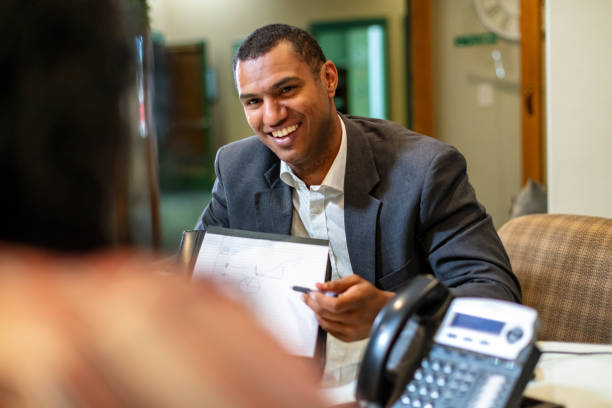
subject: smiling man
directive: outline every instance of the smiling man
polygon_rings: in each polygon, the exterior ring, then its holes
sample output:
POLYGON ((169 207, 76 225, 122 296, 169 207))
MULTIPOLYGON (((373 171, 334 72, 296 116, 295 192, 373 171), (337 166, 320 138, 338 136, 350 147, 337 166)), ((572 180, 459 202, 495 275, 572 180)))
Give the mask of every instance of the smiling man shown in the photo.
POLYGON ((478 202, 467 177, 465 159, 456 149, 387 121, 340 115, 333 102, 339 75, 333 62, 326 60, 318 44, 307 32, 292 26, 275 24, 259 28, 249 35, 238 50, 234 63, 236 86, 249 124, 256 135, 220 148, 215 161, 216 178, 212 199, 196 225, 198 230, 213 225, 239 229, 328 239, 333 281, 318 284, 319 289, 336 292, 339 296, 331 297, 312 292, 303 299, 315 313, 321 327, 328 331, 328 357, 326 372, 335 385, 354 378, 362 350, 376 315, 400 287, 417 274, 432 273, 460 296, 478 296, 520 301, 520 288, 490 217, 478 202))
POLYGON ((282 41, 267 53, 259 57, 241 61, 236 65, 235 74, 240 99, 243 104, 248 122, 259 138, 278 158, 289 166, 295 175, 308 185, 320 185, 331 166, 340 147, 342 132, 339 118, 334 108, 333 99, 337 82, 337 72, 333 62, 318 60, 310 64, 297 57, 292 44, 287 41, 282 41))

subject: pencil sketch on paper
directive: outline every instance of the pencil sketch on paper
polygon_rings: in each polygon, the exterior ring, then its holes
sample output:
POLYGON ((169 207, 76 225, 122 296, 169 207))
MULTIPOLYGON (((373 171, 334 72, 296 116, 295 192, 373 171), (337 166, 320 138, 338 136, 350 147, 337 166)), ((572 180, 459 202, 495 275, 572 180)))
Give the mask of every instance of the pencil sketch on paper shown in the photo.
POLYGON ((287 350, 296 355, 312 356, 314 352, 318 333, 318 325, 313 313, 304 303, 299 295, 290 289, 292 285, 301 285, 311 287, 325 278, 328 255, 328 246, 319 242, 297 242, 219 234, 208 231, 203 240, 194 270, 194 279, 206 278, 218 284, 225 293, 248 306, 262 325, 270 330, 287 350))
POLYGON ((279 257, 262 257, 260 253, 255 249, 251 249, 244 250, 238 253, 233 253, 229 248, 222 246, 219 251, 215 264, 211 271, 213 279, 220 283, 237 286, 244 292, 252 294, 260 291, 262 287, 262 280, 282 280, 286 277, 286 273, 292 266, 293 262, 285 258, 279 257), (245 256, 245 252, 252 252, 252 253, 245 256))

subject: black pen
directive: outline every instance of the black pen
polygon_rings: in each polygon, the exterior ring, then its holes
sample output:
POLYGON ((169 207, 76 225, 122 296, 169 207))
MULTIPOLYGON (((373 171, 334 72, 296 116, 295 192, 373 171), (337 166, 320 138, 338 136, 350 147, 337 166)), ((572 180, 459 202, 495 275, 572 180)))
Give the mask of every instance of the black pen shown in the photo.
POLYGON ((339 295, 335 292, 329 291, 323 291, 300 286, 292 286, 292 290, 300 292, 307 294, 308 294, 312 292, 318 292, 330 297, 336 297, 339 295))

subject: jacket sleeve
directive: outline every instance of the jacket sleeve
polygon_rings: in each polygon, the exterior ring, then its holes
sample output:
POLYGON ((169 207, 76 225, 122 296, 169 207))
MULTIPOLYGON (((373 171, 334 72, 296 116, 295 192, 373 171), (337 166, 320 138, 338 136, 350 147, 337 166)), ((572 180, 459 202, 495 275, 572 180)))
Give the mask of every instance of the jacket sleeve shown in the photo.
POLYGON ((224 227, 229 227, 227 207, 227 201, 225 189, 223 182, 221 167, 221 157, 223 150, 222 146, 217 152, 214 165, 216 177, 213 187, 211 200, 205 208, 202 214, 195 225, 194 229, 199 230, 206 230, 207 227, 212 225, 224 227))
POLYGON ((491 218, 477 200, 474 190, 468 181, 465 158, 453 147, 445 147, 432 160, 425 175, 421 192, 419 215, 418 237, 432 269, 437 278, 446 284, 456 296, 488 297, 521 302, 521 292, 518 280, 511 270, 509 259, 493 225, 491 218))

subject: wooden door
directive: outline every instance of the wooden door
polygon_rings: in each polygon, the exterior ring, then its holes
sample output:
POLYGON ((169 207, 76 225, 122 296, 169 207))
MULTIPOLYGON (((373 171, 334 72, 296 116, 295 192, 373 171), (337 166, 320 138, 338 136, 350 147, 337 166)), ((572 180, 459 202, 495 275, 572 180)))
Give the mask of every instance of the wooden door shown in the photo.
POLYGON ((166 62, 169 86, 168 127, 163 145, 160 149, 162 158, 162 189, 180 190, 191 189, 201 189, 208 186, 213 177, 212 164, 213 154, 206 91, 206 61, 205 44, 201 42, 193 44, 166 46, 166 62))

